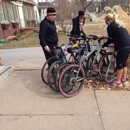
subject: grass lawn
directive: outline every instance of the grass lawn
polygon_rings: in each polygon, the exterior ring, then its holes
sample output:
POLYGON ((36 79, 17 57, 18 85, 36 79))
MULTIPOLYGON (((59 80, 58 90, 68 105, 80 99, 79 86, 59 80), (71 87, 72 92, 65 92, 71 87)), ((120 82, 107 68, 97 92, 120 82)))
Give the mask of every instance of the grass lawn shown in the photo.
MULTIPOLYGON (((32 34, 26 38, 22 39, 17 41, 18 40, 14 40, 10 42, 4 43, 0 43, 0 49, 9 49, 16 48, 31 47, 35 47, 40 46, 39 43, 38 33, 34 33, 32 34)), ((100 36, 107 35, 106 30, 106 26, 104 24, 100 25, 95 25, 95 21, 94 23, 92 22, 88 23, 85 24, 91 24, 90 26, 86 25, 88 26, 85 26, 85 29, 87 33, 87 35, 90 35, 91 34, 100 36)), ((66 36, 63 32, 59 32, 58 35, 59 39, 59 43, 63 43, 67 44, 69 41, 68 36, 66 36)))

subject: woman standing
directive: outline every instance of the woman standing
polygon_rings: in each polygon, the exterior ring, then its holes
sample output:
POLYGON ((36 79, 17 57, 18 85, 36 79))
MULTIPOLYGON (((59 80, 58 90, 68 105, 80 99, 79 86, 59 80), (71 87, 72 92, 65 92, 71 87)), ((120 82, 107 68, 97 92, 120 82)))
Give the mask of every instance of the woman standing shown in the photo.
POLYGON ((86 33, 84 29, 84 25, 83 27, 85 20, 84 14, 85 15, 84 11, 80 10, 78 13, 78 16, 72 20, 73 24, 73 25, 71 33, 72 36, 79 36, 82 32, 82 34, 86 35, 86 33))
MULTIPOLYGON (((129 84, 130 83, 126 80, 127 78, 127 67, 126 63, 130 52, 130 37, 126 29, 124 24, 120 21, 118 20, 117 16, 113 15, 115 14, 108 14, 106 15, 105 20, 106 24, 108 25, 107 30, 108 36, 112 38, 114 42, 114 48, 117 53, 116 59, 117 71, 117 80, 109 85, 111 86, 109 87, 119 87, 128 86, 129 84)), ((111 42, 111 40, 109 40, 103 45, 105 46, 109 45, 111 42)))

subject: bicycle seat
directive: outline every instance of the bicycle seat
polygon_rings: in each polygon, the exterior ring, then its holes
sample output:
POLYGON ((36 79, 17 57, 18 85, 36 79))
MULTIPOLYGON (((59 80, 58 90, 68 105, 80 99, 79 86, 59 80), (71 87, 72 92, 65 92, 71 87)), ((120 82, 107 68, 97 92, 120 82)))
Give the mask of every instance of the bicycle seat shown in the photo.
POLYGON ((62 49, 60 48, 66 44, 59 44, 55 46, 57 50, 58 49, 62 49))
POLYGON ((79 53, 82 49, 77 47, 73 47, 72 49, 71 47, 67 49, 67 52, 70 53, 79 53))

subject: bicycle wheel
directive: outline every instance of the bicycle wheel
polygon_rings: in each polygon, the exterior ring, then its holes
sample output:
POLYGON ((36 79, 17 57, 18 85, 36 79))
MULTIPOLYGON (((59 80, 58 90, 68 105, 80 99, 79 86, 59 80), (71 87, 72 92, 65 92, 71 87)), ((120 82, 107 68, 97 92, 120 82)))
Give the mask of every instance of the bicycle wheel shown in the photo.
POLYGON ((83 88, 85 76, 85 72, 84 72, 83 68, 82 68, 78 65, 74 64, 72 64, 68 66, 61 72, 60 78, 59 76, 59 81, 58 83, 59 89, 62 95, 64 95, 64 96, 69 98, 74 96, 78 94, 81 90, 83 88))
POLYGON ((86 64, 87 72, 87 76, 90 80, 93 76, 97 76, 98 74, 99 69, 98 71, 99 62, 101 58, 105 53, 105 51, 103 50, 97 55, 96 59, 94 59, 96 55, 97 51, 96 51, 90 55, 86 63, 87 65, 86 64))
POLYGON ((59 90, 58 83, 61 72, 65 69, 65 67, 73 63, 74 62, 64 62, 66 63, 62 63, 58 68, 56 71, 54 78, 54 82, 55 86, 57 92, 59 92, 59 90))
MULTIPOLYGON (((98 73, 100 77, 100 78, 105 79, 106 74, 108 67, 110 63, 110 59, 111 59, 113 53, 111 52, 107 52, 106 55, 104 55, 101 59, 99 63, 98 70, 99 68, 99 73, 98 73)), ((108 72, 107 76, 108 80, 113 80, 113 79, 116 75, 116 63, 115 59, 116 61, 115 57, 111 63, 113 64, 111 64, 109 69, 108 72)))
POLYGON ((56 71, 62 62, 63 61, 55 61, 51 66, 49 69, 47 76, 48 84, 52 90, 57 92, 57 90, 54 83, 54 79, 56 72, 56 71))
POLYGON ((48 74, 49 66, 48 64, 52 63, 56 60, 56 56, 49 58, 44 64, 41 71, 41 77, 43 82, 48 85, 47 74, 48 74))

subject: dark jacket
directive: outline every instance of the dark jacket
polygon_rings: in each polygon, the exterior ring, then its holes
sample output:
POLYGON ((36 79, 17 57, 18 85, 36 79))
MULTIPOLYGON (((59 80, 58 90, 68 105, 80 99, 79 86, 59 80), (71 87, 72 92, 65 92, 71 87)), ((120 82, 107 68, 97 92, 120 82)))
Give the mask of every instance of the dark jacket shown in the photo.
MULTIPOLYGON (((120 27, 117 23, 113 22, 107 27, 108 36, 112 38, 114 40, 114 44, 115 48, 116 51, 124 48, 130 46, 130 37, 126 29, 127 28, 120 27)), ((104 45, 106 46, 110 44, 111 42, 111 40, 108 40, 104 45)))
POLYGON ((50 45, 48 46, 52 45, 56 45, 58 42, 58 36, 56 31, 56 27, 54 21, 52 22, 50 21, 46 18, 44 18, 40 24, 40 29, 39 34, 40 44, 43 48, 44 47, 47 45, 50 45))
MULTIPOLYGON (((72 31, 70 32, 72 36, 73 35, 79 35, 83 32, 80 31, 79 20, 79 16, 78 16, 72 20, 73 26, 72 27, 72 31)), ((85 19, 84 17, 83 24, 84 26, 85 19)))

